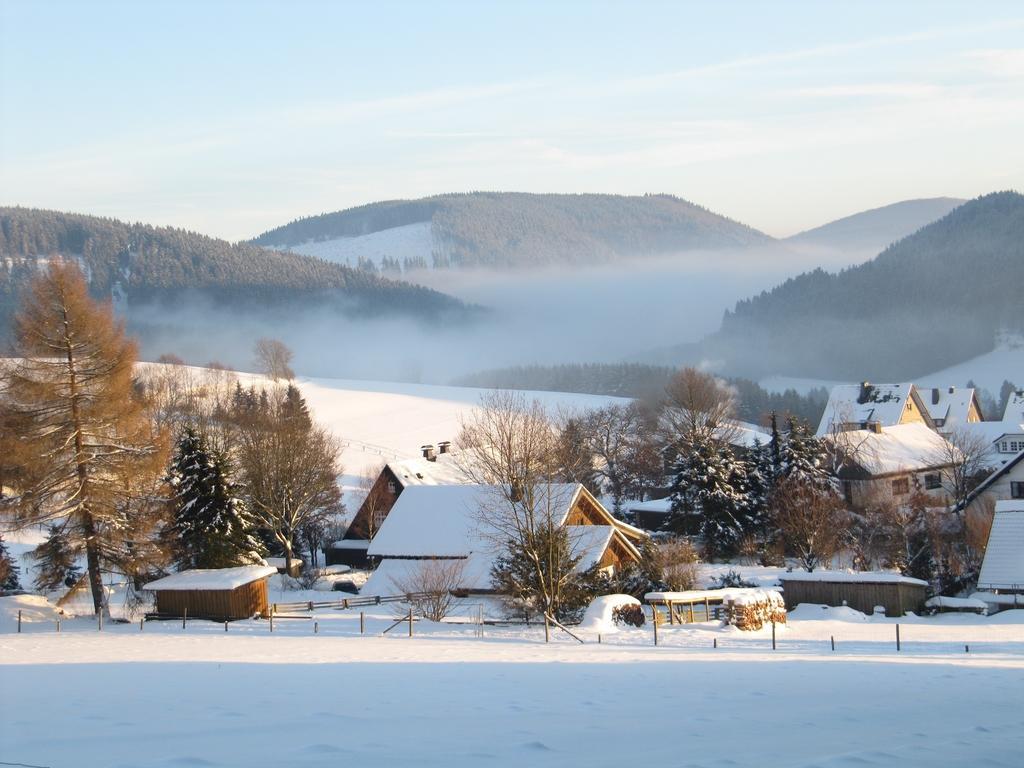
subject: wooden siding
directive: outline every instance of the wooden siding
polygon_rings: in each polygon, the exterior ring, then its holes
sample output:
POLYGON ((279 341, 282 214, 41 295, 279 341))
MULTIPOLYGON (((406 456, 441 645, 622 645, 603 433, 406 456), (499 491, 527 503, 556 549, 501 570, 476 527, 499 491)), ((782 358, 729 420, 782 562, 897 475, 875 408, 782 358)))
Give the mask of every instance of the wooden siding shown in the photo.
POLYGON ((844 605, 869 615, 873 613, 875 606, 884 606, 886 615, 892 617, 900 617, 906 612, 921 612, 925 599, 925 586, 903 583, 788 580, 782 575, 783 594, 787 610, 791 610, 801 603, 826 605, 836 607, 844 605))
POLYGON ((402 492, 404 486, 388 465, 385 466, 375 481, 344 535, 344 539, 372 539, 402 492), (394 491, 389 490, 389 484, 393 484, 394 491))
POLYGON ((192 617, 223 621, 246 619, 256 615, 265 617, 269 615, 269 609, 266 579, 260 579, 232 590, 159 590, 155 592, 157 614, 179 617, 185 615, 192 617))

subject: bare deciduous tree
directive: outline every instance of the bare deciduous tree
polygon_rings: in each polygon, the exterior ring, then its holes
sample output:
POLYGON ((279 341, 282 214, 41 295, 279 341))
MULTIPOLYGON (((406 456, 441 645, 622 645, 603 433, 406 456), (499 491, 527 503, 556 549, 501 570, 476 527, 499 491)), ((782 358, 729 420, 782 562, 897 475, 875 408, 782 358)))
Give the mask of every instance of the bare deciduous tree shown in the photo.
POLYGON ((971 493, 984 478, 990 468, 989 458, 991 443, 982 435, 963 427, 958 427, 946 435, 945 444, 930 458, 934 463, 944 467, 941 473, 943 487, 950 498, 952 508, 959 512, 963 510, 971 493))
POLYGON ((443 559, 434 558, 417 562, 403 578, 391 580, 398 593, 412 596, 409 602, 415 614, 432 621, 440 622, 447 616, 455 598, 454 593, 462 584, 465 561, 461 559, 443 559))
POLYGON ((254 353, 258 370, 276 381, 283 379, 290 381, 296 376, 290 366, 293 355, 292 351, 280 340, 265 337, 257 340, 254 346, 254 353))
POLYGON ((706 445, 714 440, 729 441, 736 433, 735 417, 736 409, 735 394, 726 384, 709 374, 693 368, 683 368, 674 374, 666 388, 660 425, 666 445, 676 445, 682 448, 697 445, 706 445))
POLYGON ((523 593, 542 611, 553 615, 558 612, 564 595, 573 581, 578 542, 562 529, 562 516, 568 504, 567 489, 555 482, 558 468, 558 433, 538 401, 529 402, 521 395, 509 392, 496 392, 483 396, 480 407, 463 424, 459 439, 459 463, 466 476, 474 482, 493 487, 493 495, 477 512, 481 533, 490 542, 496 553, 504 553, 525 566, 521 577, 523 593))
POLYGON ((839 549, 845 514, 842 504, 834 494, 824 493, 815 487, 789 479, 782 480, 774 491, 771 504, 775 522, 787 546, 807 571, 812 571, 823 564, 827 564, 839 549))

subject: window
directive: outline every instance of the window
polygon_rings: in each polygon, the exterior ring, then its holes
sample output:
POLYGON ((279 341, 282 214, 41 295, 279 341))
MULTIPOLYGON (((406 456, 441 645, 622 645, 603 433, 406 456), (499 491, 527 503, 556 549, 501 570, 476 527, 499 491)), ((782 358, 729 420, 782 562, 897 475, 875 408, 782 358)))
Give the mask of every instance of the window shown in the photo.
POLYGON ((910 487, 909 478, 904 477, 892 480, 892 491, 893 495, 905 495, 909 493, 910 487))
POLYGON ((1010 482, 1011 490, 1011 497, 1014 499, 1024 499, 1024 482, 1010 482))
POLYGON ((932 490, 941 488, 942 483, 941 480, 941 474, 937 473, 930 473, 924 475, 924 485, 926 490, 932 490))
POLYGON ((398 491, 394 481, 389 481, 387 485, 387 489, 390 494, 394 494, 398 491))
POLYGON ((1004 453, 1009 452, 1008 441, 1001 441, 999 444, 999 451, 1004 453))

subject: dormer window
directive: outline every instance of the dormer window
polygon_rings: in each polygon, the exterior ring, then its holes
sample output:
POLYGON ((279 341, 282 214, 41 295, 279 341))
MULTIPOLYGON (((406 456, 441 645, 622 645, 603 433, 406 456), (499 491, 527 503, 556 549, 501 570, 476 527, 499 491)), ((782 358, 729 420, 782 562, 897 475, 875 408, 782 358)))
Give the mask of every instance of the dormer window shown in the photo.
POLYGON ((389 493, 393 495, 397 493, 397 487, 395 481, 389 481, 387 485, 387 489, 389 493))

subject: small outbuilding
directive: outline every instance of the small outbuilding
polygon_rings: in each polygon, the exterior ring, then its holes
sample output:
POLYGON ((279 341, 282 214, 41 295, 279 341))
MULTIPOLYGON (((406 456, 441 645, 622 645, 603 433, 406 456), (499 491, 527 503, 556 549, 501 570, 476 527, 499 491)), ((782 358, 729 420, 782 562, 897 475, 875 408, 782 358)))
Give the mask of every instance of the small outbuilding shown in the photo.
POLYGON ((901 617, 907 612, 920 613, 924 606, 928 582, 888 572, 862 572, 817 571, 785 573, 779 577, 787 610, 791 610, 801 603, 824 605, 835 607, 846 606, 869 615, 873 613, 876 606, 883 606, 887 617, 901 617))
POLYGON ((183 571, 146 584, 143 589, 155 593, 156 613, 162 616, 180 617, 184 616, 221 621, 245 619, 258 615, 264 617, 269 615, 267 578, 279 572, 272 566, 243 566, 223 569, 196 569, 183 571))

